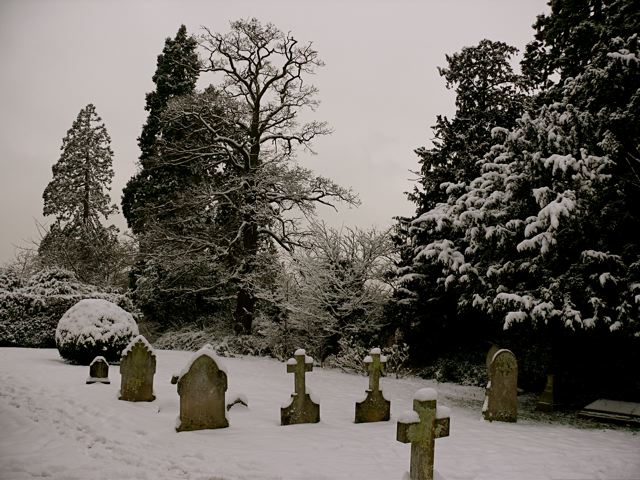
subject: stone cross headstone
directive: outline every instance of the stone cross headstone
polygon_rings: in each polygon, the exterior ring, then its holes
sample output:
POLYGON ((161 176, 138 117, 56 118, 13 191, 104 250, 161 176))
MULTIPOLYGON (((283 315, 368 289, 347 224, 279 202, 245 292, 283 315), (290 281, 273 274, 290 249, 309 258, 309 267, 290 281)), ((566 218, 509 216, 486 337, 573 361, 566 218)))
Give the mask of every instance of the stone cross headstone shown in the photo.
POLYGON ((369 387, 366 391, 366 398, 362 401, 355 404, 355 423, 361 423, 383 421, 388 421, 390 418, 390 401, 385 399, 379 385, 380 377, 383 373, 384 364, 386 363, 386 357, 382 355, 379 348, 373 348, 368 356, 363 361, 369 375, 369 387))
POLYGON ((90 363, 89 368, 90 369, 89 376, 86 381, 87 384, 99 383, 110 384, 110 379, 109 381, 108 374, 109 366, 105 358, 101 356, 98 356, 90 363))
POLYGON ((225 393, 227 389, 227 374, 225 368, 220 363, 212 349, 207 345, 194 354, 190 362, 177 377, 177 390, 180 397, 180 414, 176 428, 178 432, 195 430, 225 428, 229 426, 226 414, 225 393))
POLYGON ((413 400, 413 411, 407 412, 397 422, 397 441, 405 443, 411 443, 410 480, 433 480, 433 474, 435 439, 449 436, 450 424, 450 411, 447 407, 437 406, 437 392, 431 388, 424 388, 417 391, 413 400))
POLYGON ((517 391, 517 381, 518 371, 516 357, 512 352, 506 349, 501 349, 496 352, 491 360, 490 369, 490 378, 486 388, 486 392, 482 412, 485 420, 493 421, 516 422, 518 410, 517 391))
POLYGON ((536 410, 546 412, 552 412, 554 408, 554 375, 548 373, 546 385, 544 390, 539 397, 536 406, 536 410))
POLYGON ((155 400, 155 396, 153 392, 153 379, 156 369, 156 361, 155 352, 144 336, 138 334, 123 351, 120 362, 121 384, 119 395, 119 400, 132 401, 151 401, 155 400))
POLYGON ((305 423, 316 423, 320 421, 320 406, 312 400, 306 390, 305 379, 306 372, 313 371, 313 359, 306 355, 305 349, 298 349, 292 358, 287 361, 287 373, 294 373, 294 381, 295 389, 287 406, 281 408, 281 425, 287 425, 305 423))

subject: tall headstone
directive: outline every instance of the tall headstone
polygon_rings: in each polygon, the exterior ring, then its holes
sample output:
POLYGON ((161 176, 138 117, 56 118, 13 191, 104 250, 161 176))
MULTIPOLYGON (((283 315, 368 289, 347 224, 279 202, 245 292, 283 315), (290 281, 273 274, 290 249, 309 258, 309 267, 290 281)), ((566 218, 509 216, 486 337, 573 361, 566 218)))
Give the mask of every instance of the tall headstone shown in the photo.
POLYGON ((89 376, 86 381, 87 384, 99 383, 110 384, 110 379, 109 381, 108 374, 109 366, 105 358, 101 356, 96 356, 89 366, 89 376))
POLYGON ((366 398, 362 401, 355 404, 355 423, 386 421, 390 420, 390 401, 384 398, 383 393, 379 385, 380 381, 380 377, 383 373, 384 364, 386 363, 386 357, 382 355, 379 348, 375 348, 371 350, 370 355, 365 357, 364 364, 369 376, 369 387, 366 391, 366 398))
POLYGON ((287 360, 287 373, 294 373, 294 393, 292 393, 290 401, 288 405, 281 408, 281 425, 286 425, 306 423, 316 423, 320 421, 320 406, 312 400, 306 390, 305 379, 306 372, 313 371, 313 361, 312 357, 307 356, 304 349, 298 349, 294 354, 294 358, 287 360))
POLYGON ((518 374, 517 361, 515 355, 510 351, 506 349, 501 349, 494 354, 490 364, 490 379, 487 385, 486 390, 485 398, 482 411, 485 420, 493 421, 516 422, 518 412, 517 389, 517 378, 518 374))
POLYGON ((449 436, 450 424, 450 410, 446 407, 437 405, 437 392, 430 388, 424 388, 417 391, 413 400, 413 411, 407 412, 397 422, 397 441, 404 443, 411 443, 410 480, 433 480, 434 455, 435 439, 449 436))
POLYGON ((212 349, 207 345, 195 353, 190 362, 176 378, 177 388, 180 399, 180 414, 176 428, 178 432, 195 430, 225 428, 229 426, 226 416, 225 393, 227 389, 227 374, 225 368, 220 363, 212 349))
POLYGON ((119 399, 127 401, 151 401, 155 400, 155 396, 153 392, 153 379, 156 369, 156 360, 155 353, 152 347, 142 335, 137 335, 122 352, 120 363, 121 383, 119 399))
POLYGON ((546 385, 544 390, 539 397, 536 406, 536 410, 547 412, 552 412, 554 408, 554 375, 548 373, 546 385))

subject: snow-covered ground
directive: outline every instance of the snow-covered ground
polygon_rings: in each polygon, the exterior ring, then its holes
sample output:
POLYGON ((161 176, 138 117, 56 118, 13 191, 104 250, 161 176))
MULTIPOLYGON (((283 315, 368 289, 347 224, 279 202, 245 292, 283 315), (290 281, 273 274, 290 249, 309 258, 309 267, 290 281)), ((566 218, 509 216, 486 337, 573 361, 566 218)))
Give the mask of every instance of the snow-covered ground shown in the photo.
POLYGON ((110 367, 111 385, 85 384, 89 367, 67 365, 54 350, 0 348, 0 480, 43 478, 88 480, 97 479, 205 479, 210 480, 271 479, 329 480, 344 479, 389 480, 402 478, 409 465, 410 446, 396 441, 396 420, 401 413, 410 408, 412 396, 418 388, 433 387, 439 391, 439 403, 452 407, 450 436, 436 440, 435 466, 440 478, 489 480, 536 479, 640 479, 640 433, 621 429, 583 428, 525 420, 512 424, 486 422, 481 418, 482 389, 430 382, 415 378, 395 379, 387 377, 381 380, 386 397, 391 400, 392 421, 372 424, 353 424, 355 402, 364 396, 367 378, 317 367, 307 375, 307 386, 321 402, 321 423, 280 427, 280 408, 293 390, 293 376, 286 373, 286 365, 275 360, 246 357, 222 359, 228 370, 229 387, 227 401, 242 393, 248 398, 249 409, 237 405, 229 413, 230 428, 176 433, 174 429, 180 400, 170 378, 190 360, 191 352, 158 351, 154 403, 133 403, 117 400, 120 378, 117 366, 110 367))

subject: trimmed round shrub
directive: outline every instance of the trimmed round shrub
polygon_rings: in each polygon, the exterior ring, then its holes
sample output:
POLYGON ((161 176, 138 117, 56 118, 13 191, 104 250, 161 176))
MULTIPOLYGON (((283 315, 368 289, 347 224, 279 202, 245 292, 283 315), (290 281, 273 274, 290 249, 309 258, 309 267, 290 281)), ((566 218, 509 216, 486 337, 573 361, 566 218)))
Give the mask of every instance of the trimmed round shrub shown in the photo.
POLYGON ((131 339, 138 335, 138 327, 132 315, 115 304, 103 299, 83 299, 67 310, 59 321, 56 330, 55 337, 56 345, 61 356, 74 363, 87 365, 97 356, 103 356, 110 363, 119 361, 122 350, 127 346, 131 339))

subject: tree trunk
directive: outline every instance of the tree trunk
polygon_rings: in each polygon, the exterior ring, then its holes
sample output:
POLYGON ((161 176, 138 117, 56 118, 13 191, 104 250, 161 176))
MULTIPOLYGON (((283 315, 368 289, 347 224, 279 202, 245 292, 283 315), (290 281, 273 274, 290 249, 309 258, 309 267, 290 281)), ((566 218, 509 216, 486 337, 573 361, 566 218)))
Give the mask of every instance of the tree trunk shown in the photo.
MULTIPOLYGON (((234 331, 238 334, 251 334, 256 299, 251 288, 241 284, 237 294, 236 309, 234 315, 234 331)), ((260 107, 259 103, 254 106, 249 136, 252 141, 248 160, 245 164, 245 171, 248 175, 247 182, 249 194, 246 199, 248 205, 252 205, 256 201, 253 189, 255 182, 250 176, 260 164, 260 133, 259 129, 260 107)), ((245 217, 246 226, 243 235, 243 257, 244 265, 242 269, 242 276, 247 277, 253 273, 253 263, 258 250, 258 226, 249 207, 245 217)))

